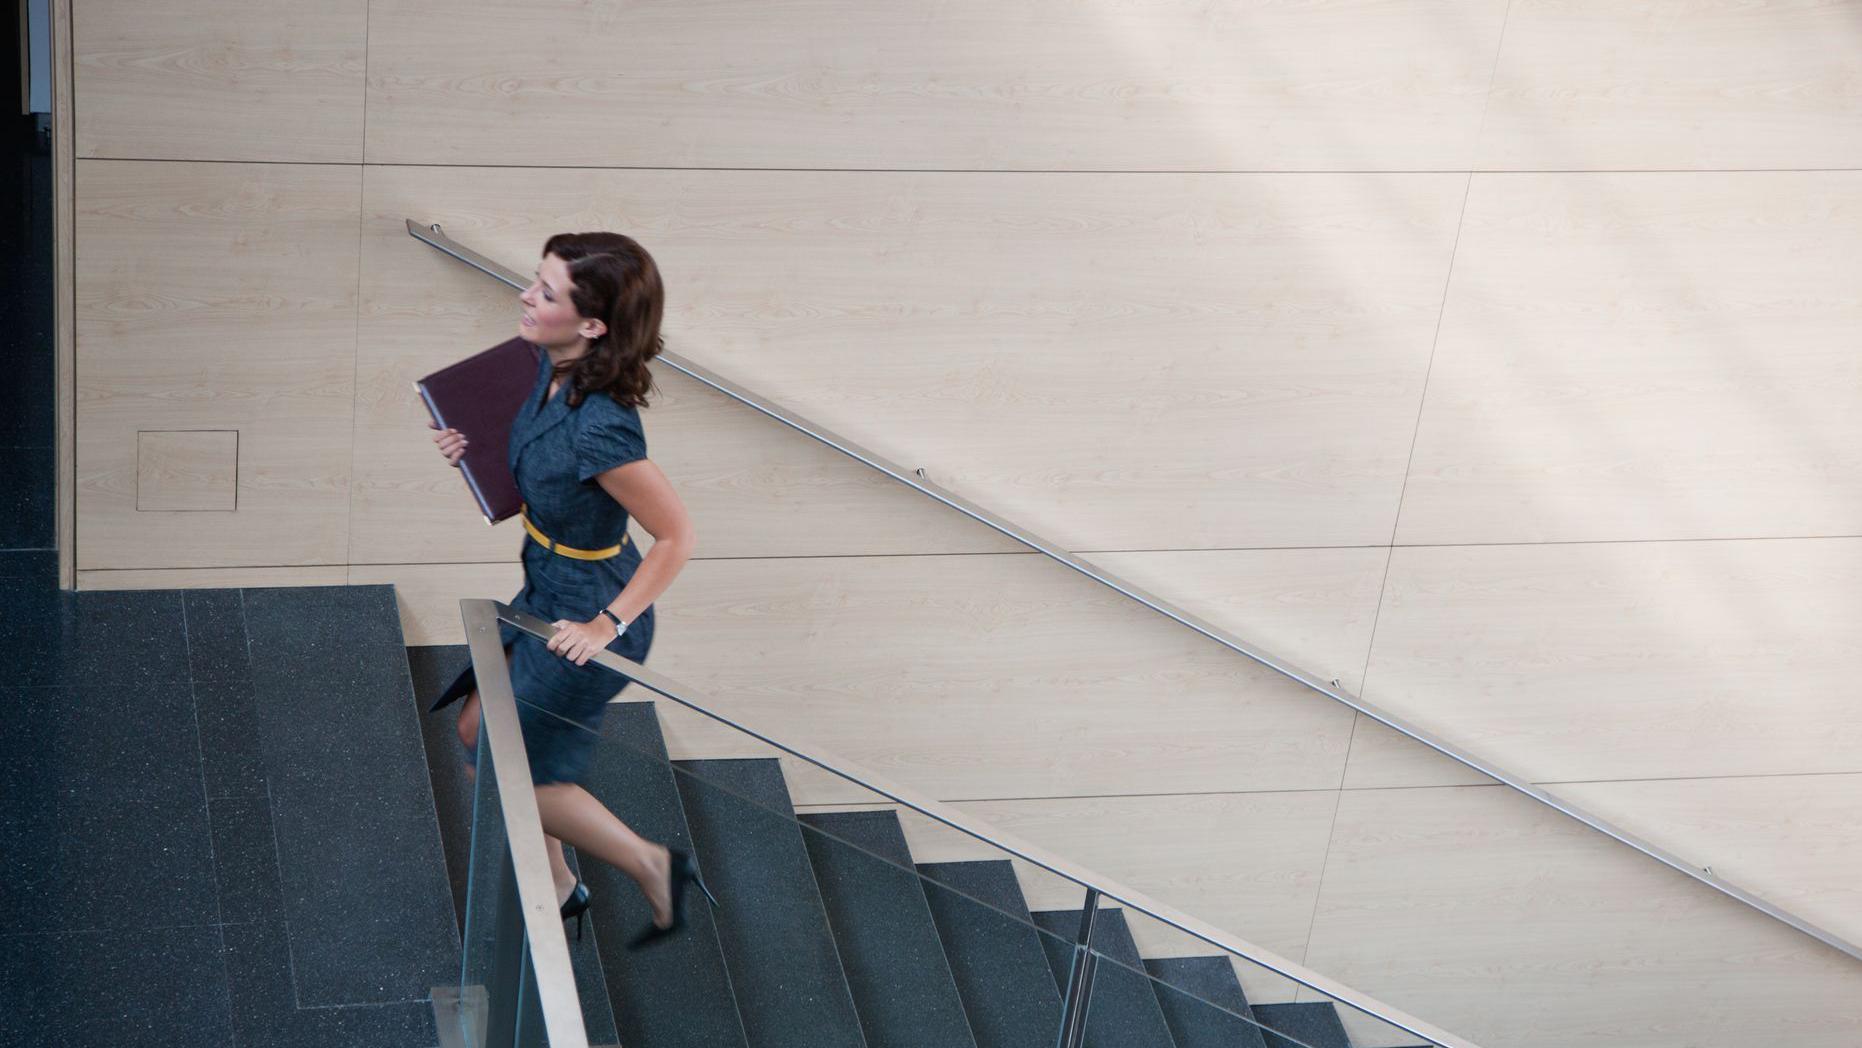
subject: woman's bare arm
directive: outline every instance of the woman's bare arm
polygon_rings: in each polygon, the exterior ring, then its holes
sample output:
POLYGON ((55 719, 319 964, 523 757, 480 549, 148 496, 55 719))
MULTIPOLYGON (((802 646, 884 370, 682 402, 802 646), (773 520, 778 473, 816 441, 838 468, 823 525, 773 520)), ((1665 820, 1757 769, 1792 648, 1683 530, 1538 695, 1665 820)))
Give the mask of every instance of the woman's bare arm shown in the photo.
POLYGON ((665 592, 692 554, 696 538, 690 515, 665 474, 652 461, 644 459, 618 466, 597 476, 597 483, 629 513, 655 540, 623 592, 607 607, 623 620, 631 621, 665 592))

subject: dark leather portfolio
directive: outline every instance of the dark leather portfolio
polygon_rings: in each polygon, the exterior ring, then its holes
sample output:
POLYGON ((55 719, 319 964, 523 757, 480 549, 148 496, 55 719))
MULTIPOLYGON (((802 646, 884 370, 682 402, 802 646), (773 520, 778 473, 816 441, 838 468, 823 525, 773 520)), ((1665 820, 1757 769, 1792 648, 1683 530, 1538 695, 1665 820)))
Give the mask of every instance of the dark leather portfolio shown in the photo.
POLYGON ((518 514, 522 502, 508 462, 509 437, 515 417, 528 398, 536 378, 540 350, 521 338, 514 338, 426 376, 415 384, 434 421, 442 428, 455 429, 469 440, 458 467, 488 524, 493 524, 518 514))

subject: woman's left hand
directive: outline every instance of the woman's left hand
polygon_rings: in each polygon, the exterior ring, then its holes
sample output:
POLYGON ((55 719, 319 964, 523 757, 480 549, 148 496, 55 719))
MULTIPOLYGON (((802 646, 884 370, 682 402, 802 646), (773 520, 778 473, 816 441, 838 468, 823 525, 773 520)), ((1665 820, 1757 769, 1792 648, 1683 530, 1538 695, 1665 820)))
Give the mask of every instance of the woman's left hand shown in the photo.
POLYGON ((557 631, 547 644, 548 650, 562 655, 580 667, 615 638, 615 631, 606 618, 598 616, 594 620, 579 623, 566 620, 558 620, 553 624, 557 631))

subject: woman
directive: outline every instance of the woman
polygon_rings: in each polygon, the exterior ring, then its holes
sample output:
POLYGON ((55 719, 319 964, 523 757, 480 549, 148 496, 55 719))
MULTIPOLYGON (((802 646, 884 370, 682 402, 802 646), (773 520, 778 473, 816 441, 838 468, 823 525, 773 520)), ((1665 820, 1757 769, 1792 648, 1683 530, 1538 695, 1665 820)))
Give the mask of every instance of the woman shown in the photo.
MULTIPOLYGON (((564 841, 630 875, 653 907, 653 924, 629 945, 645 945, 682 925, 684 885, 695 884, 709 897, 690 856, 639 837, 578 783, 590 764, 606 702, 627 684, 588 660, 603 647, 633 661, 644 661, 654 632, 653 606, 692 554, 695 536, 689 516, 664 474, 648 459, 638 410, 653 387, 648 361, 661 350, 662 283, 653 260, 633 239, 609 232, 552 236, 545 244, 534 282, 521 293, 520 337, 543 350, 534 389, 512 425, 508 460, 525 502, 524 587, 509 604, 553 623, 557 634, 546 644, 507 625, 500 626, 563 916, 580 918, 589 905, 588 889, 568 870, 561 845, 564 841), (643 559, 626 534, 630 516, 655 538, 643 559)), ((469 753, 475 753, 479 724, 477 684, 469 667, 432 707, 436 710, 464 695, 458 732, 469 753)), ((456 467, 470 438, 448 428, 434 438, 442 454, 456 467)))

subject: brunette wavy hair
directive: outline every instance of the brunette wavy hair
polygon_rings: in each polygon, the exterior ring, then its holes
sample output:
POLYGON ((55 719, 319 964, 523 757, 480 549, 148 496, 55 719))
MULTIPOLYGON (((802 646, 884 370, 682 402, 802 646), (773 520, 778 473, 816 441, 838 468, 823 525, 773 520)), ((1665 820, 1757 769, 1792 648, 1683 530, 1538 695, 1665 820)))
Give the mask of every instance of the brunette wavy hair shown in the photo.
POLYGON ((608 329, 581 357, 557 367, 557 374, 569 381, 568 403, 577 407, 590 392, 606 392, 624 406, 643 407, 655 387, 648 362, 664 349, 660 331, 665 303, 661 276, 653 259, 633 238, 612 232, 559 233, 546 240, 542 255, 554 254, 566 263, 571 283, 570 299, 580 317, 603 320, 608 329))

